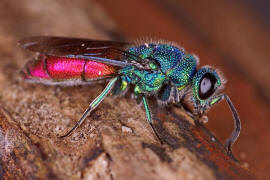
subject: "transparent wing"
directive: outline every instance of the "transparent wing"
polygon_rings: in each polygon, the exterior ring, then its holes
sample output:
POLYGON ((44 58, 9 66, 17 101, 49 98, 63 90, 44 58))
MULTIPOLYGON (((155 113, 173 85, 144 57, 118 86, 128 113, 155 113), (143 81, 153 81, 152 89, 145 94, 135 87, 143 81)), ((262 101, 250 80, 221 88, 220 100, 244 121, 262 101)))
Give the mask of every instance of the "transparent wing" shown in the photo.
POLYGON ((47 36, 34 36, 23 39, 19 41, 19 45, 23 48, 27 49, 34 52, 38 52, 45 55, 64 57, 79 58, 84 59, 88 59, 122 67, 124 66, 131 65, 131 61, 138 61, 139 57, 138 57, 125 51, 126 47, 133 44, 123 42, 107 41, 99 40, 95 40, 76 38, 59 37, 47 36))

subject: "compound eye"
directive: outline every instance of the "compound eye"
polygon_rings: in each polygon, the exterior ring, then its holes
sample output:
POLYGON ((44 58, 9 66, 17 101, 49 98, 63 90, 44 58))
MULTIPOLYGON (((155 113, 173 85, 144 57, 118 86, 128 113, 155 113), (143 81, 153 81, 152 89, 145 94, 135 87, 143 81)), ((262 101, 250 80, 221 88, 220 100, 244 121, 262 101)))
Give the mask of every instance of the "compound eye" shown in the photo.
POLYGON ((199 97, 204 100, 205 99, 209 98, 214 92, 215 90, 215 84, 217 81, 216 77, 210 73, 206 73, 201 79, 199 86, 199 97))

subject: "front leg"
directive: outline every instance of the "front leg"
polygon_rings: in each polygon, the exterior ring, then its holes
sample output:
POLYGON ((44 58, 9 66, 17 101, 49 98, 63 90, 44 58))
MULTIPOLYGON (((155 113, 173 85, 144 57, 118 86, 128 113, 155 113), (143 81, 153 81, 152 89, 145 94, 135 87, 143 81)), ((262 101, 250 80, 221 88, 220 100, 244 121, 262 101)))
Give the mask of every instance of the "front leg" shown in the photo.
POLYGON ((227 139, 224 145, 228 155, 232 157, 233 157, 232 151, 232 147, 238 138, 240 134, 241 128, 241 122, 238 114, 236 110, 229 97, 225 94, 220 94, 222 95, 214 96, 206 102, 203 106, 198 103, 199 102, 193 101, 195 105, 195 111, 199 117, 202 117, 205 111, 215 104, 216 104, 222 100, 224 100, 225 99, 232 113, 233 118, 234 122, 234 128, 231 134, 227 139))

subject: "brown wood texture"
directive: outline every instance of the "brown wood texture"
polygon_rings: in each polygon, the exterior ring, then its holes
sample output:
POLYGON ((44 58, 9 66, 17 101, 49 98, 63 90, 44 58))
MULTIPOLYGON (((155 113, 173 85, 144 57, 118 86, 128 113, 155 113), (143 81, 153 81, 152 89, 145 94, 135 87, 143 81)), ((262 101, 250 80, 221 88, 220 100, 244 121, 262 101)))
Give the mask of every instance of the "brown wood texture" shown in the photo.
MULTIPOLYGON (((56 87, 25 83, 20 78, 18 73, 28 57, 33 56, 16 47, 18 39, 32 35, 51 35, 81 37, 88 37, 92 39, 124 39, 120 32, 129 33, 128 28, 134 28, 133 33, 140 30, 142 19, 148 20, 140 16, 135 24, 129 23, 126 28, 121 22, 118 29, 101 6, 91 1, 58 1, 52 0, 44 1, 26 0, 24 1, 2 1, 0 5, 0 97, 0 179, 140 179, 256 179, 241 163, 236 162, 226 155, 222 143, 203 126, 196 124, 185 111, 175 107, 164 109, 159 108, 153 103, 151 107, 155 116, 155 126, 165 144, 160 145, 146 121, 143 109, 134 102, 129 96, 117 99, 109 97, 88 117, 85 123, 70 136, 62 140, 56 137, 71 127, 91 101, 104 88, 104 84, 86 87, 56 87)), ((180 32, 167 30, 171 22, 162 14, 154 14, 156 18, 153 25, 149 23, 149 30, 163 18, 166 25, 160 27, 160 32, 167 32, 169 41, 180 32)), ((130 15, 135 16, 136 12, 130 14, 129 9, 122 7, 126 5, 116 1, 110 5, 115 7, 108 12, 123 10, 122 16, 130 15)), ((147 12, 153 16, 154 10, 153 3, 144 4, 142 11, 137 12, 137 16, 147 12)), ((228 120, 231 116, 227 108, 225 112, 212 118, 218 121, 228 120)), ((179 42, 191 43, 186 47, 192 47, 194 41, 185 36, 179 42)), ((157 31, 148 31, 144 30, 141 35, 158 36, 157 31)), ((202 57, 210 56, 198 47, 197 52, 202 51, 202 57)), ((113 16, 118 23, 121 19, 117 13, 113 16)), ((106 3, 101 3, 107 8, 106 3)))

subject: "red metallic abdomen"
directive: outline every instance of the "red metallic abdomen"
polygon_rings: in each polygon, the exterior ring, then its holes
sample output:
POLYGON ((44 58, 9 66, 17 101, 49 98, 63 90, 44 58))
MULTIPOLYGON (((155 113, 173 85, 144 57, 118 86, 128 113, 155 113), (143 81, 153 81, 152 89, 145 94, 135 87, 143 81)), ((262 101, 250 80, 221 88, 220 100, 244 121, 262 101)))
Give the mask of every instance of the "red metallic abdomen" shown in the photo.
POLYGON ((48 56, 40 55, 37 60, 29 61, 23 69, 22 72, 25 79, 28 80, 40 81, 42 84, 42 81, 51 82, 55 82, 53 81, 60 82, 71 81, 73 80, 85 82, 90 81, 96 79, 100 79, 114 76, 117 72, 117 69, 113 66, 98 62, 84 59, 69 58, 63 57, 48 56))

